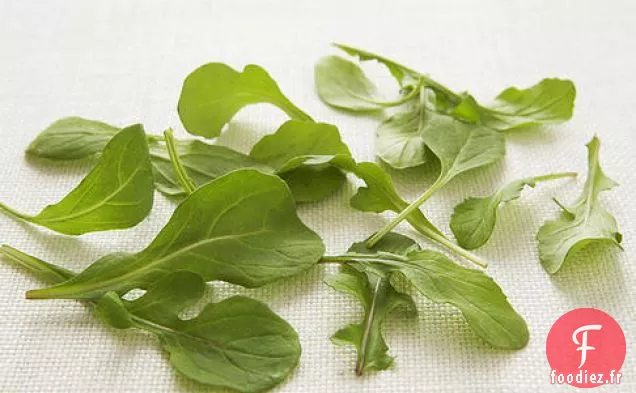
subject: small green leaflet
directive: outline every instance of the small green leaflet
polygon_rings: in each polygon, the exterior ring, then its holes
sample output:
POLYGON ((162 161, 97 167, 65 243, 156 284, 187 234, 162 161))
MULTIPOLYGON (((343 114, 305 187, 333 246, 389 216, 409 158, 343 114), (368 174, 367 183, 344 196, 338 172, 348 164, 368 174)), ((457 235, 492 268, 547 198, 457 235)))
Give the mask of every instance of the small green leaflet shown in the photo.
POLYGON ((58 298, 93 299, 111 291, 122 293, 134 288, 144 288, 168 273, 180 270, 187 270, 198 274, 208 281, 219 280, 247 287, 257 287, 282 278, 292 276, 314 265, 324 253, 324 246, 319 236, 304 225, 297 216, 294 202, 287 186, 280 178, 252 169, 243 169, 234 171, 200 187, 185 199, 177 208, 169 221, 147 248, 136 254, 113 254, 99 260, 67 282, 50 288, 30 291, 26 294, 31 298, 58 298))
POLYGON ((319 200, 331 194, 340 188, 346 179, 345 175, 338 169, 328 163, 336 156, 341 156, 343 160, 352 156, 347 146, 342 142, 338 129, 332 125, 307 121, 288 120, 274 134, 266 136, 256 143, 249 154, 252 159, 274 168, 277 174, 287 182, 297 202, 307 202, 319 200))
MULTIPOLYGON (((186 271, 177 271, 153 283, 143 296, 133 301, 122 300, 113 292, 108 292, 94 303, 96 312, 104 322, 118 329, 134 327, 146 330, 156 334, 163 349, 169 354, 168 359, 175 369, 187 377, 209 386, 228 388, 247 393, 260 392, 280 384, 297 366, 301 351, 298 335, 290 325, 261 302, 242 296, 235 296, 217 303, 208 304, 197 317, 186 320, 179 318, 179 312, 201 299, 206 284, 200 276, 186 271)), ((25 254, 8 246, 0 246, 0 254, 17 263, 51 283, 58 283, 74 277, 74 273, 25 254)))
MULTIPOLYGON (((386 211, 402 212, 409 204, 402 199, 395 189, 394 185, 389 174, 378 165, 370 162, 364 162, 351 166, 349 170, 366 183, 366 187, 360 187, 351 199, 351 206, 361 211, 378 213, 386 211)), ((410 224, 424 235, 428 237, 435 235, 443 236, 441 232, 426 218, 419 209, 415 209, 406 219, 410 224)))
POLYGON ((572 118, 576 91, 575 87, 572 81, 553 78, 547 78, 524 90, 513 87, 507 88, 498 95, 493 103, 486 107, 477 103, 472 96, 465 94, 461 103, 452 110, 452 114, 468 121, 477 122, 491 128, 501 131, 508 131, 525 127, 562 123, 572 118))
POLYGON ((599 200, 600 193, 615 188, 618 184, 604 174, 599 161, 600 140, 596 136, 587 144, 588 152, 588 175, 582 193, 570 208, 558 203, 563 210, 559 219, 545 222, 538 232, 539 249, 540 259, 546 271, 551 274, 556 273, 569 258, 577 251, 592 243, 607 243, 621 247, 622 236, 620 232, 615 218, 607 210, 603 208, 599 200))
POLYGON ((273 134, 264 136, 261 140, 256 143, 249 154, 252 158, 273 168, 280 172, 295 169, 298 165, 294 163, 300 158, 311 156, 333 156, 338 154, 351 156, 349 149, 342 141, 338 129, 334 126, 329 124, 288 120, 273 134))
POLYGON ((527 186, 531 187, 535 187, 536 183, 544 181, 576 176, 576 173, 560 173, 556 174, 525 178, 517 180, 510 183, 495 193, 485 197, 471 197, 456 206, 450 221, 450 226, 459 245, 464 248, 470 250, 480 247, 488 241, 493 232, 497 217, 497 210, 500 204, 519 198, 523 189, 527 186))
MULTIPOLYGON (((368 269, 362 264, 350 263, 341 266, 339 273, 326 279, 328 285, 337 290, 355 296, 363 306, 365 314, 362 323, 351 324, 336 332, 331 338, 334 343, 340 345, 354 345, 357 351, 356 374, 361 375, 366 371, 377 371, 389 368, 393 363, 393 358, 388 355, 388 348, 382 333, 382 325, 388 314, 398 306, 404 306, 412 310, 417 309, 411 297, 396 290, 390 282, 391 271, 384 271, 379 267, 372 269, 368 269)), ((374 249, 390 252, 406 251, 400 247, 404 243, 400 237, 388 236, 374 249)), ((352 246, 348 252, 375 252, 365 248, 363 244, 359 243, 352 246)), ((407 248, 411 248, 411 244, 407 244, 407 248)))
MULTIPOLYGON (((409 281, 425 296, 435 302, 451 304, 459 309, 473 331, 492 346, 504 349, 519 349, 524 347, 530 338, 526 322, 512 307, 499 286, 481 270, 470 269, 457 265, 442 254, 428 250, 422 250, 411 240, 413 245, 406 253, 386 252, 378 251, 374 253, 351 253, 337 257, 325 257, 325 261, 347 261, 357 263, 377 271, 376 266, 401 274, 409 281)), ((386 234, 392 238, 405 236, 394 234, 386 234)))
POLYGON ((336 108, 354 111, 376 111, 384 107, 380 104, 382 100, 377 94, 376 87, 366 76, 357 64, 338 56, 327 56, 319 60, 315 67, 315 84, 319 97, 326 103, 336 108))
POLYGON ((90 232, 129 228, 141 222, 149 213, 153 204, 154 191, 152 177, 152 171, 145 134, 141 125, 134 125, 120 131, 106 146, 97 164, 78 186, 59 202, 48 206, 35 216, 31 216, 19 213, 1 204, 0 209, 15 217, 40 225, 61 233, 72 235, 78 235, 90 232))
POLYGON ((450 117, 429 112, 428 125, 422 133, 422 138, 428 147, 439 160, 441 165, 440 175, 431 187, 416 200, 407 207, 394 219, 381 230, 369 239, 370 247, 383 236, 394 228, 411 213, 416 210, 432 195, 456 176, 464 172, 491 164, 504 157, 505 153, 505 141, 501 134, 489 128, 465 123, 454 119, 450 117))
POLYGON ((310 116, 297 107, 283 95, 276 83, 263 68, 256 65, 247 65, 241 73, 222 63, 208 63, 196 69, 185 79, 178 105, 178 113, 185 128, 190 134, 213 138, 221 134, 223 126, 228 123, 240 109, 249 105, 261 103, 268 103, 276 106, 285 112, 290 118, 300 120, 311 120, 310 116))
POLYGON ((422 101, 425 97, 424 90, 420 92, 421 98, 415 100, 407 105, 406 109, 393 115, 381 123, 377 131, 375 148, 377 156, 392 167, 398 169, 402 169, 422 165, 430 159, 430 152, 427 148, 422 135, 425 129, 428 125, 427 118, 427 111, 422 101))
POLYGON ((102 151, 115 134, 119 133, 120 129, 102 122, 75 117, 67 117, 56 121, 39 134, 31 143, 26 150, 27 154, 51 159, 62 160, 82 158, 93 155, 102 151))

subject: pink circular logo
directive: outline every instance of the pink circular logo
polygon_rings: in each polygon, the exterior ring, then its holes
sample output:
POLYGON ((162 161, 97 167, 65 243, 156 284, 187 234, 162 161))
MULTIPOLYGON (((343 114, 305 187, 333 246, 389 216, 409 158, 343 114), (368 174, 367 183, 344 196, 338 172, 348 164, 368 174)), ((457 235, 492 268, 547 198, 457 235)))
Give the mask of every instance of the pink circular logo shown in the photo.
POLYGON ((551 384, 568 384, 576 387, 589 388, 600 386, 606 384, 620 384, 622 376, 620 371, 626 355, 626 342, 624 333, 618 323, 608 314, 600 310, 592 308, 580 308, 568 312, 558 319, 551 328, 546 341, 546 354, 551 367, 550 380, 551 384))

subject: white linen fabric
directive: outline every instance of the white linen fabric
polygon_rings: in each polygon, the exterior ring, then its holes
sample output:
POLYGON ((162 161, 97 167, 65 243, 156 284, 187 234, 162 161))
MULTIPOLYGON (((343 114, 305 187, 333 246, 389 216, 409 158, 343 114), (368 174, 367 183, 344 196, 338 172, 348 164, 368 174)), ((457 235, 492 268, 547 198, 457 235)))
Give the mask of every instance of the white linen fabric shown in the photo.
MULTIPOLYGON (((601 161, 606 173, 622 185, 601 197, 618 219, 624 238, 624 251, 590 248, 553 278, 539 264, 535 234, 544 220, 556 218, 558 210, 551 197, 571 202, 577 195, 585 177, 542 184, 500 209, 500 219, 490 243, 476 252, 491 263, 489 271, 530 325, 531 341, 523 351, 491 350, 470 331, 457 310, 416 296, 420 315, 413 320, 398 313, 390 317, 384 330, 396 361, 394 369, 357 378, 354 374, 354 348, 332 346, 328 337, 342 326, 360 320, 362 310, 355 300, 330 289, 321 281, 338 267, 321 265, 300 276, 256 290, 243 290, 215 284, 215 298, 241 292, 265 301, 297 329, 304 350, 299 368, 276 392, 531 392, 568 391, 571 387, 550 385, 544 341, 552 324, 564 313, 578 307, 597 307, 609 313, 623 326, 628 345, 622 385, 601 387, 606 392, 636 392, 636 266, 636 153, 635 71, 636 3, 632 1, 421 1, 195 1, 0 1, 0 200, 24 212, 34 212, 66 195, 90 168, 91 162, 53 162, 25 158, 24 149, 39 132, 56 119, 73 114, 121 126, 141 122, 151 134, 173 126, 177 137, 186 137, 175 109, 182 82, 187 74, 205 62, 224 62, 238 69, 253 62, 266 68, 292 101, 320 121, 336 124, 358 160, 374 160, 373 137, 378 119, 347 115, 327 107, 315 96, 312 65, 323 55, 338 53, 328 45, 334 40, 378 52, 426 73, 457 90, 467 90, 486 102, 507 86, 527 87, 550 75, 574 80, 578 91, 574 119, 562 126, 507 134, 507 156, 501 163, 457 177, 422 208, 446 234, 452 207, 469 195, 484 195, 513 179, 565 170, 586 171, 586 144, 595 133, 602 140, 601 161)), ((154 337, 135 330, 119 331, 103 326, 84 304, 72 301, 25 301, 24 291, 44 285, 21 270, 0 261, 0 393, 79 392, 217 392, 186 379, 172 369, 154 337)), ((135 229, 68 237, 0 216, 0 242, 78 271, 106 252, 141 250, 167 221, 176 205, 158 194, 152 214, 135 229)), ((330 253, 337 253, 381 227, 389 217, 355 211, 347 203, 355 188, 351 182, 334 196, 299 208, 302 219, 322 236, 330 253)), ((242 111, 217 141, 245 152, 262 135, 273 132, 285 118, 275 107, 255 106, 242 111)), ((404 198, 411 200, 430 185, 434 176, 429 167, 391 173, 404 198)), ((385 91, 390 91, 392 78, 377 65, 368 69, 385 91)), ((404 225, 399 230, 417 237, 425 247, 434 247, 404 225)))

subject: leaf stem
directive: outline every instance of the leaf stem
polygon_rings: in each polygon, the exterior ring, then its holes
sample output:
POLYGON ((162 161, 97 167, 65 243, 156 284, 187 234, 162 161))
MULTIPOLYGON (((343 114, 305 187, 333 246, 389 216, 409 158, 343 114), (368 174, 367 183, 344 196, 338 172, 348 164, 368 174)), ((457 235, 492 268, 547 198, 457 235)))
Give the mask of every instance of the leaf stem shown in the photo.
POLYGON ((427 200, 440 188, 443 186, 444 182, 442 178, 438 178, 418 199, 410 204, 404 209, 393 219, 380 230, 367 240, 366 245, 368 248, 372 248, 380 240, 387 234, 393 230, 400 222, 407 218, 411 213, 417 209, 427 200))
POLYGON ((290 118, 294 120, 307 121, 314 121, 311 117, 299 108, 294 105, 290 102, 276 102, 273 103, 283 110, 290 118))
POLYGON ((11 208, 0 202, 0 211, 4 212, 8 215, 14 218, 20 219, 28 221, 32 221, 33 217, 19 212, 11 208))
POLYGON ((539 176, 532 178, 536 182, 540 182, 553 180, 570 177, 576 177, 578 174, 575 172, 564 172, 562 173, 558 173, 539 176))
POLYGON ((57 284, 65 281, 77 275, 71 271, 55 265, 45 262, 39 259, 26 254, 14 248, 7 245, 0 245, 0 254, 11 261, 28 270, 34 273, 37 277, 53 284, 57 284))
POLYGON ((385 107, 392 107, 401 105, 409 101, 414 97, 418 95, 422 87, 422 83, 418 83, 417 85, 412 87, 412 89, 409 93, 402 97, 398 99, 391 101, 378 101, 367 99, 361 96, 357 96, 359 99, 375 104, 385 107))
POLYGON ((364 60, 374 59, 382 63, 390 65, 401 69, 411 76, 422 81, 424 85, 432 88, 445 94, 449 98, 456 103, 461 101, 461 96, 445 86, 426 75, 420 73, 412 69, 380 55, 346 45, 335 43, 333 45, 353 56, 359 57, 364 60))
POLYGON ((165 141, 169 156, 174 169, 178 179, 187 194, 191 194, 196 188, 194 183, 187 174, 186 170, 183 166, 178 154, 176 150, 176 146, 175 141, 173 135, 173 130, 169 127, 164 133, 165 141))

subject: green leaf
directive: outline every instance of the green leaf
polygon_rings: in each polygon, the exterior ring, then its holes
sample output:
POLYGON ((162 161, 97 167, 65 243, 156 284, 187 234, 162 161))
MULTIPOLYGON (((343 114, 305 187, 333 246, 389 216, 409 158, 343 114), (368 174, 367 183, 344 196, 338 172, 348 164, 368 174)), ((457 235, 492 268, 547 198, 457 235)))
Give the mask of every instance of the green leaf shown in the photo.
POLYGON ((297 203, 312 202, 321 200, 331 195, 342 187, 346 180, 345 176, 339 169, 330 166, 322 167, 303 166, 294 170, 280 174, 280 176, 287 184, 294 198, 297 203))
POLYGON ((402 169, 422 165, 430 159, 430 153, 425 144, 422 135, 427 125, 427 112, 423 103, 418 100, 414 100, 406 110, 397 113, 387 119, 379 126, 376 138, 376 153, 384 162, 397 169, 402 169))
POLYGON ((164 350, 169 353, 169 361, 176 369, 187 377, 210 386, 230 388, 242 392, 261 392, 280 384, 297 366, 301 351, 298 335, 291 326, 261 302, 242 296, 235 296, 217 303, 208 304, 199 315, 192 319, 182 320, 178 315, 188 305, 200 299, 205 283, 198 275, 184 271, 174 273, 153 284, 145 295, 127 305, 129 312, 135 316, 136 325, 156 333, 164 350))
MULTIPOLYGON (((440 173, 437 180, 418 199, 402 209, 396 217, 368 240, 370 247, 415 211, 436 192, 456 176, 469 170, 478 168, 492 163, 504 157, 505 153, 505 140, 501 134, 493 130, 479 125, 469 124, 456 120, 451 117, 428 112, 427 124, 422 133, 422 138, 427 146, 439 160, 441 165, 440 173)), ((483 266, 474 256, 466 253, 448 241, 447 247, 455 247, 454 251, 461 254, 469 260, 483 266)))
POLYGON ((289 120, 282 125, 274 134, 266 135, 254 145, 249 155, 254 159, 276 169, 279 172, 294 169, 299 166, 298 159, 310 156, 327 156, 342 155, 351 156, 349 149, 342 141, 338 129, 330 124, 289 120))
POLYGON ((362 70, 357 64, 338 56, 328 56, 320 59, 315 66, 315 83, 318 94, 322 101, 334 107, 347 110, 364 112, 380 110, 384 107, 380 104, 383 99, 377 95, 377 91, 375 86, 366 76, 362 70))
MULTIPOLYGON (((297 366, 301 351, 298 336, 292 327, 261 302, 241 296, 236 296, 217 303, 207 305, 201 313, 193 319, 183 320, 179 317, 181 311, 200 300, 204 292, 205 283, 200 276, 186 271, 177 271, 152 284, 143 296, 133 301, 122 300, 114 292, 110 292, 93 302, 96 312, 105 323, 120 329, 135 327, 155 333, 164 349, 169 355, 169 361, 176 369, 187 377, 210 386, 230 388, 241 392, 254 393, 269 389, 281 383, 297 366)), ((15 262, 51 283, 58 283, 73 277, 74 273, 23 253, 3 244, 0 248, 0 254, 15 262)))
POLYGON ((40 225, 61 233, 72 235, 78 235, 90 232, 129 228, 141 222, 148 214, 152 207, 154 193, 151 167, 145 133, 141 125, 133 125, 119 132, 106 146, 97 164, 75 189, 59 202, 48 206, 35 216, 21 214, 1 204, 0 209, 15 217, 40 225))
MULTIPOLYGON (((408 203, 402 199, 396 190, 389 174, 376 164, 369 162, 361 162, 349 170, 366 183, 366 187, 360 187, 351 200, 352 207, 362 211, 379 213, 385 211, 389 211, 400 212, 408 206, 408 203)), ((443 236, 441 232, 429 221, 419 209, 416 209, 407 216, 407 221, 415 228, 427 237, 434 235, 443 236)))
POLYGON ((497 209, 500 204, 519 198, 525 186, 534 187, 538 182, 568 177, 576 176, 575 172, 555 174, 526 178, 513 181, 495 193, 485 197, 471 197, 456 206, 450 222, 450 226, 460 246, 469 250, 475 249, 485 244, 491 236, 497 219, 497 209))
POLYGON ((408 256, 408 261, 401 265, 399 271, 424 295, 435 302, 451 304, 459 309, 473 331, 488 343, 497 348, 508 349, 521 349, 526 345, 529 339, 528 327, 523 319, 512 307, 499 286, 481 270, 470 269, 457 265, 442 254, 428 250, 411 252, 408 256))
MULTIPOLYGON (((379 268, 367 269, 365 265, 353 263, 342 265, 338 274, 327 278, 326 283, 336 290, 353 295, 359 300, 364 309, 364 317, 362 323, 348 325, 334 334, 331 340, 337 345, 354 345, 357 351, 356 374, 361 375, 366 371, 377 371, 389 368, 393 363, 394 358, 388 355, 388 347, 382 334, 382 326, 389 313, 398 306, 403 306, 415 310, 415 305, 411 297, 396 290, 390 282, 390 273, 383 271, 379 268)), ((377 245, 376 250, 400 252, 404 250, 404 242, 398 236, 396 239, 387 237, 386 241, 377 245)), ((365 246, 359 243, 353 245, 348 251, 352 252, 361 251, 365 246)))
POLYGON ((340 188, 346 179, 345 174, 329 163, 336 156, 340 156, 344 159, 351 158, 351 154, 347 146, 342 141, 338 130, 334 125, 306 121, 288 120, 273 134, 265 136, 254 145, 250 153, 251 158, 275 169, 278 175, 287 182, 297 202, 307 202, 319 200, 331 194, 340 188))
POLYGON ((559 204, 564 210, 558 220, 546 221, 539 230, 538 235, 540 259, 546 271, 551 274, 556 273, 569 258, 574 253, 592 243, 605 243, 620 246, 622 239, 616 220, 607 210, 603 208, 599 200, 599 194, 619 185, 604 174, 599 161, 600 140, 595 136, 587 145, 588 151, 588 174, 582 193, 570 208, 559 204))
POLYGON ((56 121, 39 134, 31 143, 25 152, 29 155, 59 160, 77 159, 87 157, 102 151, 114 135, 118 133, 121 129, 102 122, 75 117, 67 117, 56 121))
POLYGON ((526 89, 511 87, 501 92, 496 98, 493 104, 487 107, 479 105, 471 96, 466 95, 458 107, 453 110, 453 114, 470 121, 478 120, 482 125, 501 131, 507 131, 532 126, 562 123, 572 118, 576 92, 575 86, 572 81, 553 78, 547 78, 526 89))
POLYGON ((179 116, 186 130, 192 134, 212 138, 219 136, 222 129, 242 107, 260 103, 268 103, 276 106, 286 113, 291 119, 306 120, 312 120, 309 116, 297 107, 283 95, 276 83, 265 70, 256 65, 247 65, 241 73, 222 63, 209 63, 198 68, 185 78, 178 105, 179 116))
POLYGON ((134 326, 133 318, 128 311, 123 301, 116 292, 108 292, 94 303, 97 316, 106 324, 118 329, 126 329, 134 326))
POLYGON ((169 221, 148 247, 131 257, 98 261, 72 279, 60 285, 42 290, 29 291, 27 295, 32 298, 59 298, 92 299, 110 291, 121 293, 134 288, 145 287, 171 271, 186 270, 199 274, 207 281, 218 280, 249 287, 257 287, 284 277, 292 276, 314 265, 324 253, 324 246, 319 236, 304 225, 297 216, 293 199, 286 184, 279 178, 253 169, 243 169, 229 173, 199 188, 179 205, 169 221))
POLYGON ((411 240, 402 235, 390 233, 380 240, 378 244, 386 240, 395 245, 392 251, 376 250, 370 253, 368 248, 360 248, 341 257, 325 257, 326 261, 333 260, 347 261, 367 267, 375 267, 372 271, 377 271, 379 266, 391 272, 400 273, 414 285, 421 293, 434 302, 449 304, 459 309, 473 331, 492 346, 505 349, 521 349, 527 344, 529 337, 528 329, 524 320, 512 307, 499 286, 481 270, 470 269, 457 265, 442 254, 428 250, 422 250, 411 240))
MULTIPOLYGON (((327 124, 297 121, 292 121, 283 125, 274 135, 267 136, 256 144, 260 155, 257 159, 223 146, 210 144, 195 140, 175 140, 176 148, 180 161, 195 184, 200 186, 234 170, 245 168, 255 168, 267 173, 276 173, 287 182, 297 202, 311 202, 325 198, 339 189, 346 179, 340 171, 327 164, 333 154, 351 155, 347 147, 341 140, 337 128, 327 124), (289 160, 284 167, 274 169, 266 164, 271 160, 279 159, 284 156, 289 160), (285 146, 286 152, 280 152, 279 143, 285 146), (302 137, 305 142, 297 143, 302 137)), ((167 196, 185 196, 185 191, 179 181, 171 163, 165 143, 160 137, 148 136, 155 188, 167 196)), ((93 140, 85 139, 80 147, 89 154, 101 153, 101 145, 90 146, 93 140)), ((42 157, 53 156, 57 154, 55 150, 49 150, 54 146, 41 144, 37 154, 42 157)), ((63 130, 58 127, 48 132, 51 137, 61 139, 63 130)), ((78 122, 78 132, 90 132, 90 129, 81 129, 78 122)), ((60 159, 70 159, 78 157, 55 156, 60 159)), ((99 123, 89 120, 85 120, 86 124, 99 123)), ((117 131, 115 126, 105 126, 117 131)), ((108 140, 104 133, 104 141, 108 140)))
MULTIPOLYGON (((274 173, 273 169, 244 154, 223 146, 209 144, 194 140, 182 141, 176 140, 176 149, 180 159, 188 174, 197 186, 201 186, 217 178, 237 169, 250 168, 258 169, 266 173, 274 173)), ((180 184, 170 161, 167 149, 163 142, 155 142, 150 144, 150 152, 155 180, 155 187, 161 192, 167 195, 185 195, 185 191, 180 184)))
POLYGON ((439 177, 431 188, 439 189, 453 178, 458 175, 469 170, 479 168, 495 162, 504 157, 505 153, 505 141, 502 135, 488 128, 458 121, 449 116, 439 115, 429 112, 428 124, 422 134, 424 142, 440 161, 441 169, 439 177))
POLYGON ((373 53, 341 44, 335 44, 333 45, 350 55, 358 58, 362 61, 370 61, 368 60, 376 61, 385 66, 391 74, 398 82, 400 86, 404 86, 414 80, 418 80, 421 75, 415 71, 394 61, 373 53))

